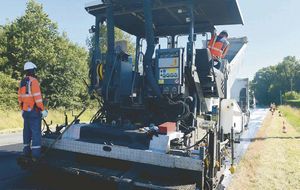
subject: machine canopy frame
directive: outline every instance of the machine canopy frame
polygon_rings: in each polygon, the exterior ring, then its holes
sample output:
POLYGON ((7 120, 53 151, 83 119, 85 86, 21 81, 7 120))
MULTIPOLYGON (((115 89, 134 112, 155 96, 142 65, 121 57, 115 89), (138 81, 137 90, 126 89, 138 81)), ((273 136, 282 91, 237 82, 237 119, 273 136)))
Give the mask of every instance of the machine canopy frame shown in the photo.
MULTIPOLYGON (((212 32, 217 25, 230 25, 243 24, 243 20, 237 0, 192 0, 194 5, 194 23, 195 33, 212 32)), ((152 5, 153 16, 153 27, 155 36, 164 36, 187 35, 189 34, 189 29, 190 21, 188 7, 191 0, 152 0, 153 6, 152 5)), ((143 9, 143 0, 109 0, 112 3, 115 26, 128 33, 143 38, 145 37, 145 21, 143 9)), ((107 0, 98 0, 93 2, 86 4, 85 9, 89 13, 104 20, 106 19, 106 12, 108 5, 107 0)))

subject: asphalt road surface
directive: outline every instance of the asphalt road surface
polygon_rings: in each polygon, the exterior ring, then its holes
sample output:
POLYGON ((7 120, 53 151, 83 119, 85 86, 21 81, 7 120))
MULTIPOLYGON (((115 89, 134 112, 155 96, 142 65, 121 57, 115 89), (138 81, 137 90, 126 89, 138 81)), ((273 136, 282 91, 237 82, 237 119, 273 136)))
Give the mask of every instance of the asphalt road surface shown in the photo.
POLYGON ((16 159, 19 154, 20 154, 19 150, 23 147, 20 143, 15 145, 11 145, 1 146, 0 149, 0 189, 6 189, 13 188, 14 184, 18 183, 24 180, 24 177, 27 176, 27 173, 21 170, 20 169, 16 164, 16 159))
POLYGON ((111 189, 112 184, 107 184, 103 182, 92 179, 88 179, 76 176, 71 176, 66 174, 58 173, 48 173, 42 171, 33 173, 22 169, 17 165, 16 159, 21 155, 23 146, 22 141, 22 133, 13 133, 11 134, 0 134, 0 190, 47 190, 86 189, 90 190, 91 189, 102 189, 104 190, 111 189))
POLYGON ((76 176, 71 176, 66 174, 58 173, 50 173, 38 172, 34 173, 27 171, 23 170, 17 165, 16 161, 17 157, 21 154, 22 144, 15 144, 13 145, 6 145, 0 147, 0 190, 49 190, 86 189, 90 190, 95 189, 105 189, 103 190, 111 189, 112 184, 107 184, 103 182, 94 180, 95 179, 89 179, 76 176))
MULTIPOLYGON (((61 174, 46 174, 46 172, 33 173, 23 170, 17 165, 16 160, 21 153, 23 146, 21 143, 22 141, 22 133, 13 133, 11 134, 0 134, 0 190, 49 190, 72 189, 110 189, 106 187, 108 186, 103 186, 103 182, 95 181, 91 179, 84 179, 72 176, 68 176, 61 174)), ((237 161, 239 161, 250 143, 250 139, 254 137, 262 122, 267 112, 267 109, 259 109, 251 111, 251 117, 247 132, 246 130, 241 137, 241 142, 236 148, 235 153, 237 161)), ((226 176, 222 184, 227 185, 230 183, 231 175, 227 172, 226 176)))
MULTIPOLYGON (((257 132, 261 126, 264 119, 267 114, 268 110, 269 109, 256 109, 251 111, 250 120, 247 129, 241 134, 240 139, 240 143, 235 143, 234 148, 234 161, 237 165, 242 158, 251 142, 251 139, 255 137, 257 132)), ((224 175, 225 176, 222 182, 223 187, 226 189, 230 183, 232 178, 232 174, 230 173, 229 169, 231 166, 231 160, 229 159, 227 160, 226 161, 226 167, 224 175)))

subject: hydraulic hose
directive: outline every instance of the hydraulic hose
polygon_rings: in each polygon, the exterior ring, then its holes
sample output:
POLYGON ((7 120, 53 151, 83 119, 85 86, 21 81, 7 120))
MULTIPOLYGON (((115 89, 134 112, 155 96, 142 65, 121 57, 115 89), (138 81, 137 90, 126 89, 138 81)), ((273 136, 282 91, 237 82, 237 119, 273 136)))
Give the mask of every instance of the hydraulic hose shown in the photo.
POLYGON ((205 140, 205 139, 208 135, 210 133, 206 133, 203 137, 203 138, 198 141, 194 144, 188 147, 187 147, 184 149, 182 150, 188 150, 198 145, 205 140))

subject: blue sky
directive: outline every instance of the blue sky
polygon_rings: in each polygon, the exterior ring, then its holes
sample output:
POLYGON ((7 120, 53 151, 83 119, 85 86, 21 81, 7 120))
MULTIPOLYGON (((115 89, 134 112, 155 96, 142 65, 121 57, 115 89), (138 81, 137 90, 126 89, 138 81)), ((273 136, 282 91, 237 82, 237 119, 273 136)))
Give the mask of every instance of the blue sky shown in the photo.
MULTIPOLYGON (((252 78, 257 70, 263 67, 276 64, 281 61, 284 56, 291 55, 299 57, 300 53, 299 39, 300 25, 299 17, 300 19, 300 0, 241 0, 239 2, 245 23, 245 26, 226 26, 218 27, 219 30, 226 29, 232 37, 247 36, 249 41, 248 46, 242 67, 240 70, 239 77, 247 77, 252 78)), ((86 46, 86 40, 89 35, 88 29, 94 22, 94 18, 84 10, 84 4, 92 0, 35 0, 43 4, 44 9, 52 20, 58 23, 60 31, 65 31, 70 39, 82 46, 86 46)), ((27 0, 0 0, 0 26, 24 14, 27 0)))

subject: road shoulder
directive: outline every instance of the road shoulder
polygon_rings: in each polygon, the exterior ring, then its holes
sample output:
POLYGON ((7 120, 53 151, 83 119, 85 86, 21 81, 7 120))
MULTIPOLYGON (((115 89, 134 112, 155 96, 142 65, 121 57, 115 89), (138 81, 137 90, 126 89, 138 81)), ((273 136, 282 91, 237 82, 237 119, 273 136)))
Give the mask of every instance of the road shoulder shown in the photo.
POLYGON ((299 162, 300 154, 300 138, 299 140, 300 133, 295 130, 286 120, 284 117, 280 117, 278 111, 274 115, 269 112, 264 121, 255 138, 252 139, 247 151, 237 168, 237 170, 228 189, 233 190, 248 189, 246 190, 263 189, 299 189, 300 183, 300 160, 299 162), (287 129, 287 133, 283 133, 283 124, 284 122, 287 129))

